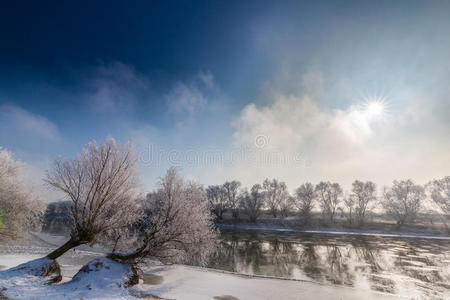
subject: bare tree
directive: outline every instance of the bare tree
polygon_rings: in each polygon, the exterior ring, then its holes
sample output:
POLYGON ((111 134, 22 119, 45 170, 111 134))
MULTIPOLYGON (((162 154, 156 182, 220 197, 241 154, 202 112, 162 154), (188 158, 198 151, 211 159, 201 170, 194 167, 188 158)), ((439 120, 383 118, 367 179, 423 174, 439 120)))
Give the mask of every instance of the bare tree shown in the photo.
POLYGON ((315 191, 317 194, 318 200, 322 210, 322 212, 328 219, 332 224, 335 218, 336 212, 341 201, 341 198, 343 193, 342 189, 338 183, 325 182, 321 182, 316 186, 315 191))
POLYGON ((145 215, 139 222, 140 226, 137 235, 137 245, 134 251, 127 253, 111 253, 109 257, 116 260, 130 262, 138 262, 145 258, 156 258, 163 261, 178 262, 190 262, 202 265, 206 263, 215 246, 215 242, 217 234, 209 208, 208 200, 202 187, 194 183, 186 183, 177 173, 176 169, 171 168, 160 181, 158 190, 148 195, 145 205, 145 215))
POLYGON ((265 201, 265 203, 273 216, 273 217, 277 218, 277 214, 280 210, 280 206, 282 201, 288 197, 287 187, 284 182, 280 182, 275 179, 271 180, 267 179, 263 182, 263 186, 265 201))
POLYGON ((450 231, 450 229, 447 224, 447 220, 450 216, 450 175, 443 178, 431 181, 428 185, 428 189, 430 190, 431 198, 436 205, 438 206, 441 211, 443 221, 448 230, 450 231))
POLYGON ((240 202, 243 209, 249 218, 250 222, 256 222, 260 215, 262 209, 264 205, 264 197, 261 191, 262 188, 260 184, 255 184, 251 189, 250 193, 246 190, 242 193, 240 202))
POLYGON ((376 200, 376 184, 370 181, 364 182, 357 180, 355 180, 352 185, 352 193, 350 197, 355 206, 355 216, 358 226, 364 225, 367 215, 371 208, 371 204, 376 200))
POLYGON ((28 227, 33 226, 38 226, 39 219, 43 213, 43 207, 39 198, 35 196, 29 186, 25 181, 24 170, 24 164, 14 159, 11 153, 4 149, 0 149, 0 239, 18 238, 23 236, 28 227))
POLYGON ((225 192, 225 194, 227 198, 228 206, 231 210, 233 219, 237 220, 239 217, 239 199, 238 195, 241 184, 239 181, 234 181, 228 182, 228 181, 223 184, 223 188, 225 192))
POLYGON ((300 186, 296 191, 296 196, 294 200, 294 203, 298 210, 303 221, 304 225, 310 224, 311 218, 311 213, 314 206, 314 201, 316 197, 316 192, 315 194, 314 186, 310 183, 305 183, 300 186))
POLYGON ((223 186, 219 185, 212 185, 207 187, 206 191, 207 197, 211 211, 215 214, 218 219, 221 220, 223 219, 223 215, 228 208, 228 201, 226 191, 223 186))
POLYGON ((354 195, 348 195, 347 192, 345 196, 344 194, 343 201, 346 209, 346 213, 342 208, 342 214, 347 216, 347 220, 350 225, 353 225, 354 223, 356 206, 355 197, 352 196, 354 195))
POLYGON ((398 225, 402 225, 408 223, 413 223, 416 219, 422 203, 426 196, 422 186, 414 184, 414 181, 410 180, 398 181, 393 181, 393 188, 385 188, 384 193, 384 207, 387 214, 391 216, 396 220, 398 225))
POLYGON ((134 152, 130 143, 123 145, 116 143, 114 139, 109 138, 99 146, 94 142, 89 143, 75 160, 71 161, 59 159, 55 161, 52 171, 48 173, 46 181, 49 185, 64 193, 67 198, 72 201, 71 211, 72 225, 70 239, 63 245, 48 255, 49 258, 54 259, 60 256, 70 249, 83 244, 95 244, 99 235, 105 232, 128 226, 139 217, 136 199, 136 188, 138 183, 137 162, 137 156, 134 152))

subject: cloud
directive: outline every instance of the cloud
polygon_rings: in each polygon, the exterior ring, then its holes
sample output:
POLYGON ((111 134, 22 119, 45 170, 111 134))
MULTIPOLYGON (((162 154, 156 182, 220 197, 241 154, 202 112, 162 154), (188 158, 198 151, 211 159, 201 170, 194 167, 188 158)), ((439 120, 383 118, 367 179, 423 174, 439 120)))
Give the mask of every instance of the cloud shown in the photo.
POLYGON ((249 154, 250 159, 241 164, 232 166, 232 173, 248 185, 260 182, 267 177, 274 177, 286 181, 292 188, 306 181, 317 182, 321 180, 331 180, 339 182, 348 188, 354 179, 372 180, 381 185, 389 184, 395 179, 411 178, 423 183, 433 178, 447 175, 450 165, 449 141, 443 135, 447 127, 447 123, 437 123, 432 117, 433 105, 431 99, 427 99, 428 105, 420 105, 424 102, 417 98, 409 98, 409 105, 398 111, 392 111, 375 118, 365 105, 351 105, 344 109, 334 109, 330 110, 320 109, 317 101, 308 96, 285 95, 281 93, 274 93, 270 103, 265 105, 247 104, 233 123, 235 130, 233 136, 234 147, 245 149, 249 154), (263 143, 258 144, 258 139, 263 136, 263 143))
POLYGON ((114 62, 107 64, 103 64, 93 69, 89 75, 87 80, 88 92, 87 98, 91 107, 96 111, 103 113, 116 112, 126 110, 131 110, 137 106, 139 102, 149 97, 152 91, 150 81, 145 75, 137 72, 132 66, 119 62, 114 62))
POLYGON ((8 128, 8 133, 15 132, 15 134, 24 135, 56 141, 60 139, 60 135, 56 125, 42 116, 30 112, 14 105, 0 105, 0 123, 6 134, 6 128, 8 128))
POLYGON ((166 94, 166 98, 169 112, 176 114, 181 118, 184 116, 189 120, 193 118, 195 114, 205 108, 208 103, 208 93, 215 89, 214 78, 210 72, 201 72, 188 82, 176 82, 170 91, 166 94))

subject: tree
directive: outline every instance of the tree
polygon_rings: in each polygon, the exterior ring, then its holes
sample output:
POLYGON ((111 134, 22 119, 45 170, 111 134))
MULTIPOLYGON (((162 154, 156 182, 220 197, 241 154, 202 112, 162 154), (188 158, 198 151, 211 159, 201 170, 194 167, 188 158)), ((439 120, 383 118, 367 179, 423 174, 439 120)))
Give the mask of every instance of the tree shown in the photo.
POLYGON ((416 219, 422 203, 426 196, 422 186, 414 184, 414 181, 410 180, 398 181, 393 181, 393 188, 386 188, 384 191, 384 207, 387 214, 391 216, 396 220, 398 225, 403 225, 407 223, 413 223, 416 219))
POLYGON ((446 219, 450 216, 450 176, 447 176, 441 179, 431 181, 428 185, 428 189, 430 190, 431 198, 436 205, 438 206, 442 213, 444 223, 448 230, 449 230, 446 219))
POLYGON ((316 186, 315 191, 317 193, 318 199, 320 205, 322 210, 322 214, 327 217, 330 222, 333 223, 335 218, 335 215, 343 193, 342 189, 338 183, 325 182, 321 182, 316 186))
POLYGON ((171 168, 159 183, 159 187, 155 192, 148 194, 144 205, 145 215, 139 222, 139 228, 136 235, 137 245, 134 251, 126 253, 111 253, 109 257, 118 261, 137 262, 145 258, 155 258, 172 262, 189 262, 204 265, 215 247, 217 233, 214 228, 213 219, 209 209, 208 201, 204 191, 199 185, 189 182, 184 182, 175 169, 171 168))
POLYGON ((240 201, 242 208, 249 218, 250 222, 256 222, 260 215, 262 209, 264 205, 264 197, 261 191, 262 188, 260 184, 256 184, 252 186, 250 193, 246 190, 242 193, 240 201))
POLYGON ((311 213, 314 206, 314 202, 316 197, 316 192, 315 194, 314 186, 310 183, 305 183, 300 186, 296 191, 296 195, 294 203, 298 210, 303 221, 304 225, 310 224, 311 218, 311 213))
POLYGON ((24 164, 14 159, 11 153, 4 149, 0 149, 0 239, 21 238, 30 225, 36 225, 35 222, 39 220, 42 212, 41 201, 38 197, 34 195, 29 185, 25 182, 24 169, 24 164))
POLYGON ((228 204, 228 206, 231 210, 233 219, 237 220, 239 217, 239 199, 238 195, 241 184, 239 181, 234 181, 228 182, 228 181, 223 184, 223 189, 224 189, 228 204))
POLYGON ((276 218, 277 214, 280 210, 280 206, 283 201, 288 197, 287 187, 284 182, 279 182, 275 179, 271 180, 267 179, 263 182, 263 186, 265 201, 265 203, 269 209, 274 218, 276 218))
POLYGON ((211 185, 206 189, 207 197, 211 211, 215 214, 218 219, 221 220, 223 219, 223 214, 228 208, 227 196, 226 191, 223 186, 219 185, 211 185))
POLYGON ((82 151, 80 155, 73 161, 58 159, 54 162, 52 171, 48 173, 46 181, 50 186, 62 192, 72 203, 70 216, 72 220, 70 239, 63 245, 47 256, 52 259, 56 259, 70 249, 83 244, 95 244, 102 233, 120 228, 123 228, 136 221, 139 216, 136 194, 136 190, 139 179, 137 171, 137 163, 138 159, 130 143, 123 145, 116 143, 114 139, 109 138, 99 146, 94 142, 89 143, 82 151))
POLYGON ((364 182, 357 180, 355 180, 352 185, 352 193, 350 197, 355 206, 355 217, 358 225, 360 226, 364 225, 365 220, 367 215, 367 212, 371 209, 370 205, 376 200, 376 184, 370 181, 364 182))

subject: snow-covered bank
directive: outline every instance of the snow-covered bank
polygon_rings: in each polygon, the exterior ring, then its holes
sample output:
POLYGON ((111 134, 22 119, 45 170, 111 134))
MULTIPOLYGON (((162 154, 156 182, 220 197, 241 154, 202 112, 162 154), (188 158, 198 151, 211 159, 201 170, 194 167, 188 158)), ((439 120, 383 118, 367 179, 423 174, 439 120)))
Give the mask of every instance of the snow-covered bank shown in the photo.
POLYGON ((150 286, 142 284, 132 289, 142 291, 146 291, 163 298, 176 299, 196 300, 207 299, 247 299, 251 300, 274 299, 283 299, 287 300, 294 299, 396 299, 400 297, 374 292, 372 291, 339 286, 327 285, 310 282, 245 276, 186 266, 176 265, 170 266, 159 267, 149 271, 155 275, 162 276, 163 282, 159 284, 150 286))
MULTIPOLYGON (((197 300, 208 299, 314 299, 320 298, 329 299, 393 299, 397 297, 389 295, 366 290, 301 281, 286 280, 238 275, 207 269, 178 265, 153 267, 148 270, 151 275, 161 279, 154 281, 150 284, 143 283, 128 289, 125 285, 130 271, 128 266, 104 258, 92 261, 89 265, 90 272, 80 271, 70 282, 54 285, 46 285, 41 277, 29 275, 17 277, 7 271, 0 272, 0 287, 7 288, 0 293, 13 299, 113 299, 134 299, 152 295, 167 299, 193 299, 197 300)), ((5 265, 10 257, 0 256, 0 264, 5 265)))
POLYGON ((311 233, 318 234, 348 235, 371 236, 386 237, 409 238, 434 239, 446 240, 450 240, 450 236, 446 235, 430 235, 419 233, 386 232, 382 231, 345 230, 341 229, 337 230, 331 229, 300 229, 270 225, 258 224, 217 224, 218 229, 233 230, 265 231, 286 232, 311 233))
POLYGON ((34 271, 37 270, 47 270, 49 265, 52 265, 53 260, 46 258, 40 258, 7 270, 0 272, 0 291, 5 296, 14 299, 122 299, 133 299, 136 297, 131 296, 127 287, 127 282, 132 274, 130 266, 118 263, 106 258, 95 259, 81 269, 69 282, 53 285, 48 285, 48 276, 34 271))

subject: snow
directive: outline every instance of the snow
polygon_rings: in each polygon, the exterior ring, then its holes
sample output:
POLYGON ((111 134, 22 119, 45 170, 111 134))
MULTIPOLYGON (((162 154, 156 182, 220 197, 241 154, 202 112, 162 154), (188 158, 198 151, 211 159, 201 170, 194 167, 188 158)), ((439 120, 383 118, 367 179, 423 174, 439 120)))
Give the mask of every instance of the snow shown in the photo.
MULTIPOLYGON (((1 292, 6 296, 15 299, 28 299, 32 300, 51 299, 134 299, 140 295, 153 295, 168 299, 193 299, 197 300, 206 299, 220 299, 225 296, 231 296, 241 299, 315 299, 319 297, 325 299, 396 299, 392 296, 370 291, 338 286, 319 284, 311 282, 247 276, 201 268, 179 265, 150 267, 147 273, 163 277, 153 285, 141 283, 128 289, 124 285, 130 271, 130 267, 105 258, 99 258, 92 261, 88 264, 90 272, 79 271, 71 281, 55 285, 46 285, 44 278, 18 272, 16 268, 0 272, 0 286, 8 289, 1 292)), ((30 266, 37 267, 48 262, 48 259, 42 258, 31 262, 30 266)), ((0 259, 0 265, 8 266, 9 255, 2 255, 0 259)), ((20 256, 14 261, 22 261, 26 257, 20 256)))
POLYGON ((22 265, 0 272, 0 286, 7 289, 2 291, 3 295, 15 299, 73 299, 135 299, 124 285, 124 283, 131 271, 130 266, 118 263, 109 259, 105 258, 96 259, 92 261, 75 275, 71 281, 56 285, 46 285, 46 279, 32 274, 29 270, 34 268, 37 269, 52 261, 47 258, 40 258, 25 264, 27 268, 22 265))
POLYGON ((204 299, 235 299, 256 299, 260 300, 267 299, 282 299, 286 300, 295 299, 363 299, 367 300, 374 299, 397 299, 398 297, 391 295, 346 287, 321 284, 306 281, 290 280, 283 280, 279 279, 239 275, 230 273, 180 265, 157 267, 150 271, 154 275, 163 276, 163 283, 152 286, 141 284, 134 289, 145 291, 157 296, 164 298, 173 299, 199 300, 204 299))

